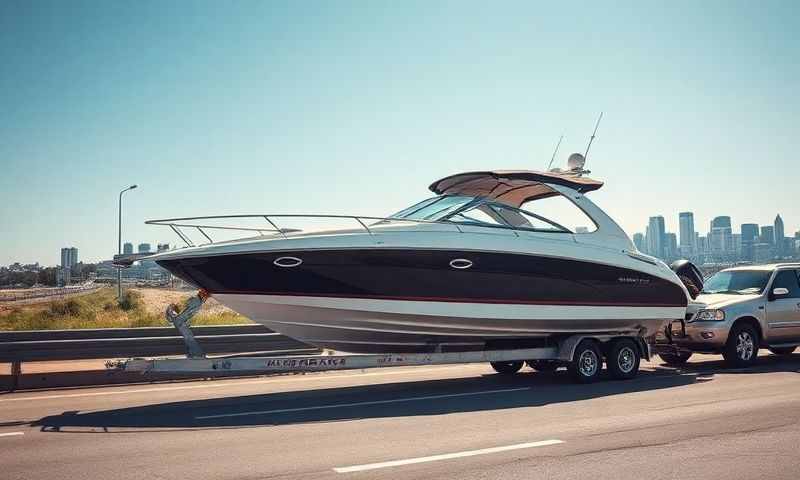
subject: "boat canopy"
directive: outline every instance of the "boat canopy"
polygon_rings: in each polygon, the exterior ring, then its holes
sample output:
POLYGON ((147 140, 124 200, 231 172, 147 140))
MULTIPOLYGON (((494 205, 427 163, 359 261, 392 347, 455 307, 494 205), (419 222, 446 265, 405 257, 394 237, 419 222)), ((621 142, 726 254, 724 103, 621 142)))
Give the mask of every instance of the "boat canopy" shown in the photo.
POLYGON ((436 194, 459 195, 464 195, 489 198, 513 206, 518 207, 527 202, 559 195, 557 191, 548 186, 548 184, 562 185, 582 193, 597 190, 603 186, 603 182, 586 177, 582 177, 572 172, 543 172, 519 170, 468 172, 446 177, 437 181, 430 185, 429 189, 436 194))

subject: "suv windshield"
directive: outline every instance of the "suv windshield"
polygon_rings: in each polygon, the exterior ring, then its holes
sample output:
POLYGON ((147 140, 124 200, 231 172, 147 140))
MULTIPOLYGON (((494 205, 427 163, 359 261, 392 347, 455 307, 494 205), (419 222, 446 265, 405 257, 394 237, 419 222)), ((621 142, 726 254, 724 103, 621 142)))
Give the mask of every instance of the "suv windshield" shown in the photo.
POLYGON ((708 294, 715 294, 719 293, 728 294, 758 294, 762 293, 772 273, 771 271, 765 270, 734 270, 732 271, 723 271, 716 274, 704 283, 704 287, 701 293, 708 294))

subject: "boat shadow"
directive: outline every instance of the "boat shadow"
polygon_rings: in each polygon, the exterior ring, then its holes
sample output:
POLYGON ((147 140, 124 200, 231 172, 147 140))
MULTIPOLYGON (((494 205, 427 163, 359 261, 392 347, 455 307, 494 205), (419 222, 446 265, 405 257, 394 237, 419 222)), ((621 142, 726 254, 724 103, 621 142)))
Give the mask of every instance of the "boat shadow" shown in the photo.
POLYGON ((46 432, 126 433, 144 429, 153 430, 238 428, 346 421, 394 417, 424 416, 537 407, 637 392, 663 390, 711 380, 714 373, 682 372, 659 368, 654 371, 642 372, 637 379, 626 381, 605 381, 588 385, 576 385, 564 370, 553 374, 529 372, 510 376, 493 374, 471 377, 365 385, 172 402, 84 413, 68 412, 43 418, 30 424, 46 432))

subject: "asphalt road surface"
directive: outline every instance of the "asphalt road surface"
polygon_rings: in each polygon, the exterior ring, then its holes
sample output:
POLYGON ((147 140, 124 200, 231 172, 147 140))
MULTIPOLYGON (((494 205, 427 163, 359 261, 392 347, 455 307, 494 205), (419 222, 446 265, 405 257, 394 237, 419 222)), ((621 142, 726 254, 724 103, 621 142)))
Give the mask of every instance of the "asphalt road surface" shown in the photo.
POLYGON ((529 372, 511 376, 495 375, 488 365, 439 366, 146 385, 103 387, 0 395, 0 479, 262 479, 275 478, 498 479, 565 478, 786 479, 800 476, 800 353, 786 359, 766 354, 755 369, 726 371, 717 357, 699 356, 680 371, 649 363, 637 379, 575 386, 564 372, 552 375, 529 372))

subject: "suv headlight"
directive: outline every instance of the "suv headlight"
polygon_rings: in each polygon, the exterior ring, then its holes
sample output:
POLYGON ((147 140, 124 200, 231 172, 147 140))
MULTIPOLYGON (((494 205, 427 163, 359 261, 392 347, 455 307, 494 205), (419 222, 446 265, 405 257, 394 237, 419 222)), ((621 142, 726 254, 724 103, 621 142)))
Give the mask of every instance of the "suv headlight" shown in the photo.
POLYGON ((715 309, 705 309, 697 312, 697 313, 693 319, 695 321, 725 321, 725 314, 723 310, 715 309))

